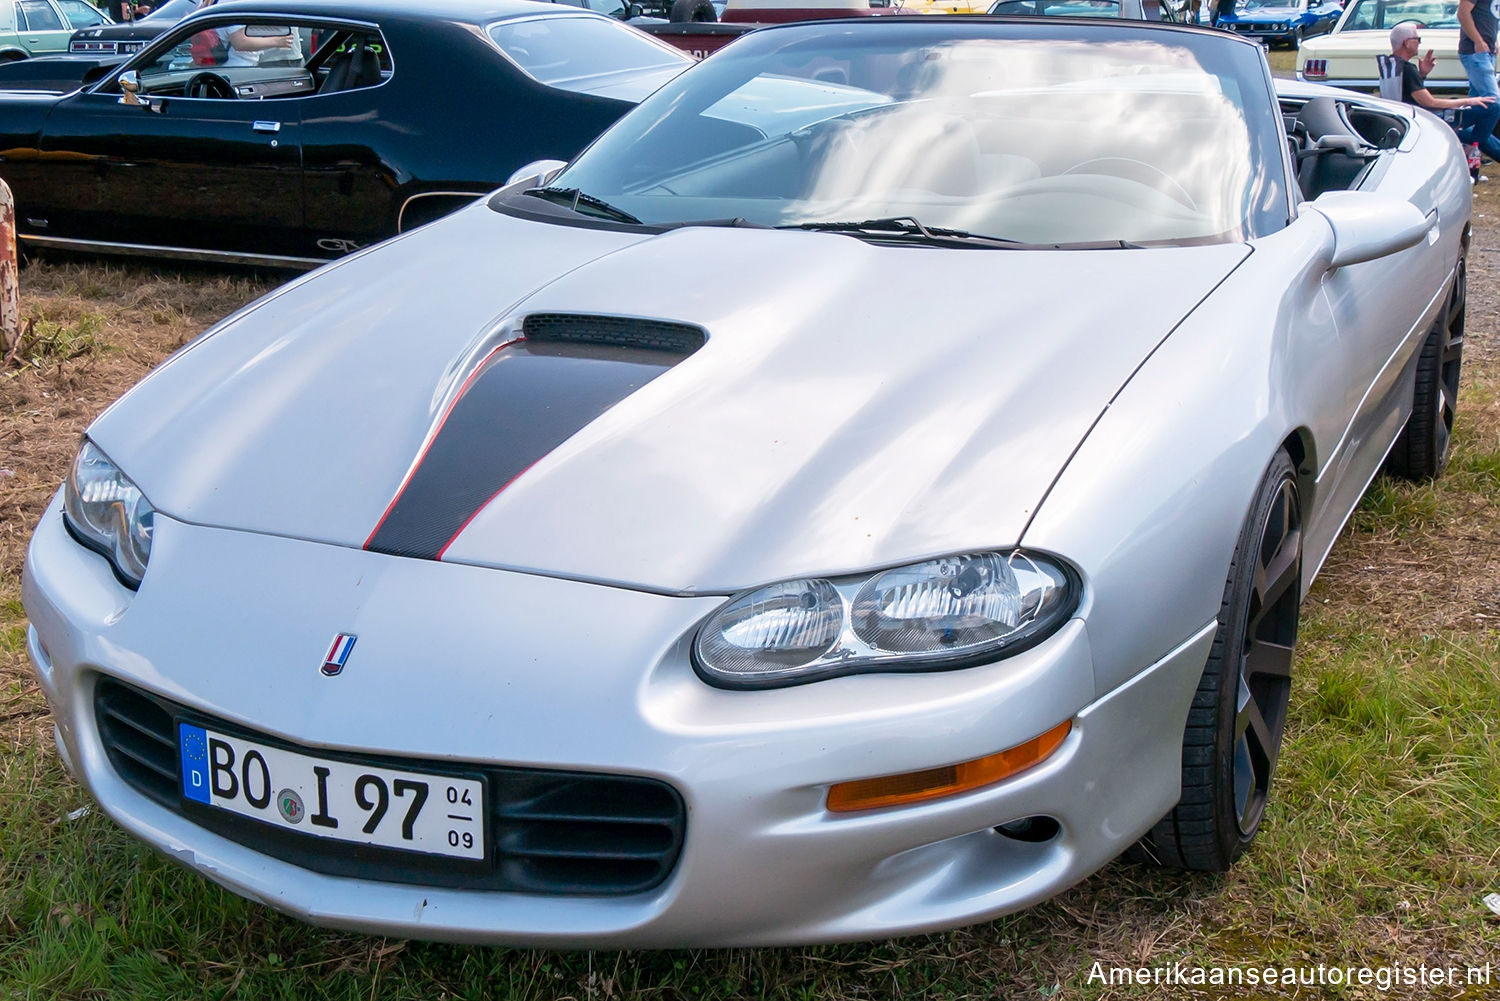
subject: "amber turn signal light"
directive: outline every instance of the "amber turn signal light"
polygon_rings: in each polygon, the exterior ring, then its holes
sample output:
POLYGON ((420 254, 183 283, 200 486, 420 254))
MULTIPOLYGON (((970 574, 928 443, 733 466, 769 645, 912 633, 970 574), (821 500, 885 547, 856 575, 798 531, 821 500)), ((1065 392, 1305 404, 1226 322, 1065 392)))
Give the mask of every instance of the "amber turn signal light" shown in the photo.
POLYGON ((832 812, 851 812, 918 803, 971 791, 1003 780, 1042 762, 1060 746, 1071 730, 1070 720, 1025 743, 979 759, 921 771, 839 783, 830 787, 825 807, 832 812))

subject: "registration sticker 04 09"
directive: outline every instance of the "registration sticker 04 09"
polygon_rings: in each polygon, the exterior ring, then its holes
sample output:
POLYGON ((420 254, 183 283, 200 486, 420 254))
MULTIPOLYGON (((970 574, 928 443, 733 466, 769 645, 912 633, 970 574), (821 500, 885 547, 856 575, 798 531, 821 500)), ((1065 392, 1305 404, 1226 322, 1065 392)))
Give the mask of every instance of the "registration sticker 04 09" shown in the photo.
POLYGON ((179 725, 182 791, 185 799, 277 826, 324 838, 471 860, 486 859, 484 783, 477 779, 410 771, 322 758, 183 723, 179 725))

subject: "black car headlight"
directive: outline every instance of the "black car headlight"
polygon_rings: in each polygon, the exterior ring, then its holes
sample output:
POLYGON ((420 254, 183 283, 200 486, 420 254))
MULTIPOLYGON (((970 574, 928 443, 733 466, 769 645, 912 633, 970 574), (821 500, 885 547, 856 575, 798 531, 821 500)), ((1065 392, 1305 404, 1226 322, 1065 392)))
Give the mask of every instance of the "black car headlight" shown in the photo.
POLYGON ((700 627, 693 644, 694 666, 708 683, 727 688, 760 688, 793 685, 851 673, 946 670, 988 662, 1029 647, 1054 632, 1078 605, 1078 575, 1060 561, 1027 551, 966 553, 851 577, 795 579, 736 594, 700 627))
POLYGON ((141 492, 97 446, 85 439, 64 484, 64 521, 77 540, 106 557, 122 582, 133 589, 139 586, 150 556, 155 510, 141 492))

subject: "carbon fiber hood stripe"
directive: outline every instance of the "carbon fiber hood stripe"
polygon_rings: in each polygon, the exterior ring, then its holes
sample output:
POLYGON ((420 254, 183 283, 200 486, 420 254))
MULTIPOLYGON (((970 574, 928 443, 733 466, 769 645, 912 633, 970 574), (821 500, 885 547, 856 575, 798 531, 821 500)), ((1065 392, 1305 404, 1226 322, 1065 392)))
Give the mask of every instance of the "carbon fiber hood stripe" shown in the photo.
POLYGON ((598 335, 569 337, 566 329, 530 330, 533 335, 501 344, 478 365, 441 418, 437 430, 366 543, 366 550, 414 558, 437 559, 477 512, 530 467, 615 404, 683 359, 696 345, 684 341, 645 348, 598 342, 598 335))

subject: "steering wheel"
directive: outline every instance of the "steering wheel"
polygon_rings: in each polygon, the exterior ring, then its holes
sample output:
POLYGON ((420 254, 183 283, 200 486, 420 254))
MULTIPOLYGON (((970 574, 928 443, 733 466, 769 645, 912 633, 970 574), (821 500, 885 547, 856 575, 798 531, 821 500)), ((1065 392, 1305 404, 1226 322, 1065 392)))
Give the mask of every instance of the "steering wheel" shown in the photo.
POLYGON ((1063 174, 1088 173, 1102 174, 1141 183, 1158 191, 1196 212, 1200 211, 1191 195, 1179 181, 1157 166, 1130 157, 1106 156, 1083 161, 1067 169, 1063 174), (1104 165, 1111 165, 1114 169, 1097 169, 1104 165), (1147 179, 1142 178, 1143 173, 1147 179))
POLYGON ((187 80, 184 89, 184 96, 192 98, 236 99, 237 94, 229 80, 220 74, 206 71, 197 73, 187 80))

